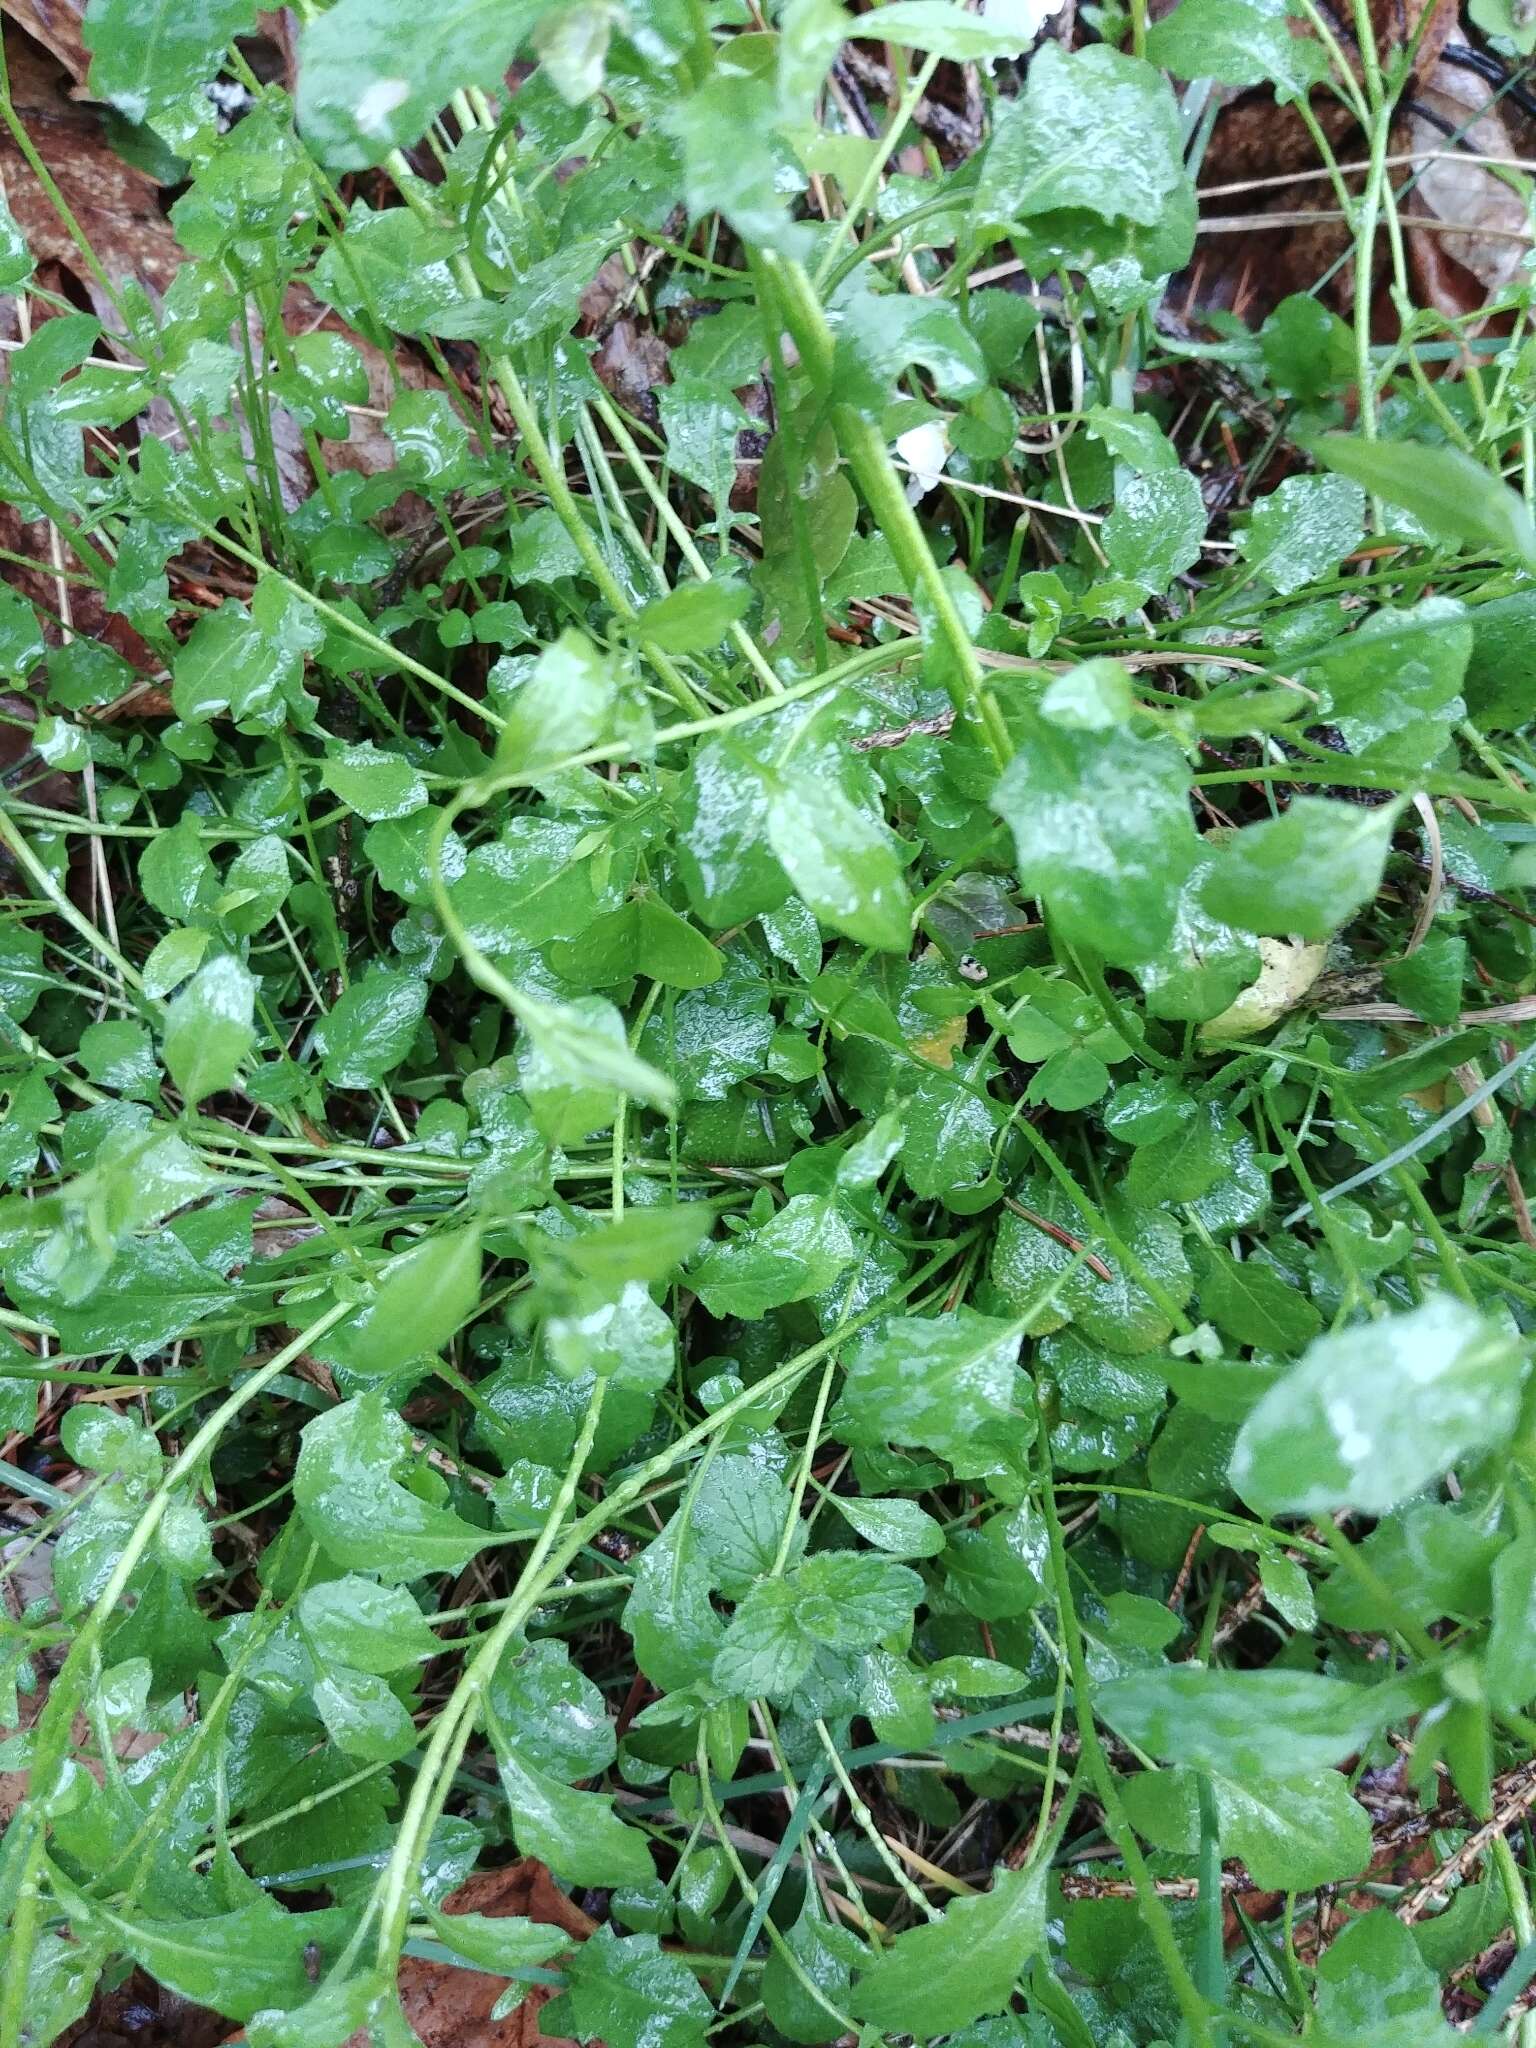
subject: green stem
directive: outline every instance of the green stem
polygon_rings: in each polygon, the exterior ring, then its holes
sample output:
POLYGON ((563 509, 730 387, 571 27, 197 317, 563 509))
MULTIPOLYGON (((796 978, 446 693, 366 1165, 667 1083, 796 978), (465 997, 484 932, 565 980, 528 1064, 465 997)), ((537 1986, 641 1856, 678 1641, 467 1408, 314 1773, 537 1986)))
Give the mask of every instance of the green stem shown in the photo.
MULTIPOLYGON (((1533 1917, 1528 1889, 1506 1835, 1501 1833, 1494 1835, 1490 1848, 1491 1861, 1500 1881, 1510 1913, 1517 1951, 1523 1949, 1536 1938, 1536 1922, 1533 1917)), ((1514 2039, 1519 2048, 1536 2048, 1536 2012, 1528 2011, 1521 2016, 1514 2039)))
MULTIPOLYGON (((500 388, 527 455, 557 517, 567 531, 604 603, 615 615, 630 624, 638 615, 602 552, 566 480, 562 464, 556 460, 533 405, 507 354, 490 359, 489 371, 500 388)), ((682 708, 701 713, 704 704, 670 658, 650 644, 642 643, 649 660, 682 708)), ((406 203, 423 218, 436 225, 433 209, 420 195, 416 181, 401 151, 395 150, 384 163, 406 203)), ((470 298, 478 299, 484 296, 467 254, 459 253, 452 265, 457 282, 470 298)))
MULTIPOLYGON (((648 464, 615 407, 603 396, 593 400, 593 409, 604 422, 696 580, 711 582, 710 569, 694 542, 691 533, 652 474, 648 464)), ((737 621, 729 628, 728 637, 770 692, 780 693, 785 687, 750 634, 737 621)))
POLYGON ((930 55, 909 83, 888 123, 885 132, 828 243, 814 277, 817 292, 825 291, 843 245, 869 206, 880 179, 940 61, 938 55, 930 55))
POLYGON ((1045 1422, 1042 1417, 1040 1441, 1043 1467, 1041 1498, 1047 1526, 1051 1573, 1073 1695, 1073 1707, 1083 1759, 1109 1833, 1135 1887, 1144 1925, 1154 1945, 1184 2020, 1191 2048, 1215 2048, 1207 2005, 1184 1959, 1166 1905, 1158 1894, 1127 1816, 1116 1779, 1100 1740, 1092 1709, 1092 1693, 1082 1634, 1073 1599, 1063 1531, 1056 1509, 1045 1422))
POLYGON ((474 1727, 482 1697, 509 1644, 538 1603, 547 1577, 552 1581, 582 1546, 564 1526, 594 1440, 610 1381, 595 1379, 582 1426, 562 1483, 538 1539, 523 1568, 515 1595, 493 1628, 482 1639, 437 1722, 399 1828, 395 1846, 379 1887, 380 1919, 376 1953, 381 1972, 393 1970, 404 1939, 417 1874, 432 1829, 451 1789, 452 1780, 474 1727))
POLYGON ((833 334, 809 277, 799 263, 764 250, 760 260, 777 284, 801 359, 816 386, 831 397, 832 420, 839 444, 911 590, 931 612, 934 637, 946 654, 943 681, 959 718, 979 734, 1001 769, 1012 756, 1013 746, 999 708, 985 690, 983 672, 949 586, 907 497, 904 482, 893 462, 878 424, 835 397, 833 334))

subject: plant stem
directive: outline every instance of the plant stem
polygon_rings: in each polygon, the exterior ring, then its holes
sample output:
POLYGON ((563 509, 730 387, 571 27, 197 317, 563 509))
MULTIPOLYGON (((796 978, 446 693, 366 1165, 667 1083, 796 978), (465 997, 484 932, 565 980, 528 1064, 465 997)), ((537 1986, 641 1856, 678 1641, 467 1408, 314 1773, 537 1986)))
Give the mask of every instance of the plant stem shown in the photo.
POLYGON ((983 673, 950 588, 912 508, 879 427, 851 405, 836 400, 834 384, 834 336, 810 280, 800 263, 763 250, 760 261, 776 282, 801 359, 817 387, 828 396, 838 443, 909 585, 932 614, 934 639, 945 655, 942 680, 959 717, 979 735, 1001 769, 1013 754, 1012 742, 998 706, 985 689, 983 673))
POLYGON ((1182 1956, 1167 1907, 1156 1890, 1127 1816, 1116 1779, 1100 1741, 1092 1708, 1092 1692, 1080 1623, 1076 1613, 1062 1528, 1055 1504, 1046 1422, 1042 1415, 1039 1442, 1042 1459, 1041 1499, 1047 1527, 1051 1573, 1073 1695, 1073 1707, 1083 1758, 1108 1831, 1135 1886, 1143 1922, 1154 1945, 1185 2022, 1192 2048, 1215 2048, 1208 2007, 1182 1956))

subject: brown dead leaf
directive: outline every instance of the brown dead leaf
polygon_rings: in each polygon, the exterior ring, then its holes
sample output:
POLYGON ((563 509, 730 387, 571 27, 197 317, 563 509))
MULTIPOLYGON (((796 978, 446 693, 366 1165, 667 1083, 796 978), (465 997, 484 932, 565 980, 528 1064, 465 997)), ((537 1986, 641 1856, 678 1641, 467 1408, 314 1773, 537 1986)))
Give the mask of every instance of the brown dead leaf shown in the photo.
MULTIPOLYGON (((71 99, 67 72, 60 63, 6 22, 5 51, 16 112, 110 279, 117 283, 131 276, 157 292, 166 290, 183 259, 170 226, 161 211, 157 185, 113 153, 103 138, 98 110, 71 99)), ((19 151, 8 139, 0 143, 0 165, 11 210, 39 263, 55 262, 75 277, 98 316, 109 326, 118 325, 109 299, 92 276, 71 235, 19 151)))
POLYGON ((85 85, 90 59, 80 35, 84 0, 0 0, 0 11, 29 36, 48 50, 79 87, 85 85))
POLYGON ((1489 84, 1477 73, 1441 57, 1416 88, 1409 125, 1410 147, 1431 158, 1423 168, 1410 202, 1409 240, 1425 299, 1452 317, 1462 316, 1504 289, 1520 268, 1532 244, 1526 201, 1497 169, 1471 160, 1476 157, 1507 159, 1521 155, 1502 112, 1493 105, 1489 84), (1462 229, 1413 227, 1410 218, 1426 216, 1462 229), (1449 145, 1447 130, 1462 137, 1459 150, 1449 145), (1446 268, 1470 273, 1468 278, 1456 279, 1446 268))
POLYGON ((627 314, 617 319, 592 357, 592 368, 621 408, 655 424, 659 416, 653 390, 669 379, 670 352, 654 329, 627 314))
MULTIPOLYGON (((492 2021, 490 2011, 506 1987, 504 1978, 409 1956, 402 1961, 398 1982, 406 2017, 427 2048, 569 2048, 569 2044, 540 2032, 537 2015, 553 1994, 547 1987, 534 1986, 520 2005, 502 2021, 492 2021)), ((558 1889, 544 1864, 527 1857, 500 1870, 477 1873, 444 1903, 446 1913, 474 1912, 496 1916, 522 1916, 564 1929, 575 1942, 585 1940, 597 1925, 558 1889)), ((366 2035, 360 2031, 345 2048, 366 2048, 366 2035)))
POLYGON ((964 1044, 968 1028, 968 1017, 962 1014, 942 1021, 926 1036, 909 1041, 912 1052, 929 1063, 947 1070, 953 1068, 956 1051, 964 1044))
POLYGON ((230 2022, 222 2015, 196 2005, 155 1983, 146 1973, 137 1969, 113 1989, 99 1988, 86 2014, 60 2036, 56 2048, 210 2048, 229 2037, 230 2022))

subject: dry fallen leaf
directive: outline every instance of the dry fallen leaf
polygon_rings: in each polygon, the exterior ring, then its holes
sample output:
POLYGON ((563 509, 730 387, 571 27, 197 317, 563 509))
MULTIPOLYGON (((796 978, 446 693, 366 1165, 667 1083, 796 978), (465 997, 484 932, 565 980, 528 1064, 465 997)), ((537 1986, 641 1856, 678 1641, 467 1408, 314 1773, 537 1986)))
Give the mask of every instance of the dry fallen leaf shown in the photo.
MULTIPOLYGON (((173 231, 162 213, 156 183, 118 157, 105 142, 98 109, 72 99, 65 71, 40 48, 7 24, 5 50, 14 109, 109 278, 116 284, 131 276, 160 293, 168 287, 182 259, 173 231)), ((109 326, 119 326, 112 308, 42 186, 12 142, 0 141, 0 166, 10 207, 40 265, 55 262, 77 279, 99 317, 109 326)))
POLYGON ((80 35, 85 0, 0 0, 0 12, 51 53, 79 87, 85 85, 90 59, 80 35))
POLYGON ((1509 160, 1521 155, 1502 112, 1493 104, 1490 85, 1477 73, 1442 57, 1415 90, 1410 128, 1411 147, 1428 155, 1410 202, 1408 236, 1428 299, 1453 317, 1463 316, 1503 289, 1519 271, 1531 247, 1530 215, 1523 195, 1497 168, 1475 161, 1480 157, 1509 160), (1449 264, 1470 274, 1460 291, 1439 274, 1449 264), (1413 227, 1412 216, 1426 216, 1465 231, 1413 227), (1447 130, 1461 138, 1459 149, 1448 142, 1447 130))
POLYGON ((86 2014, 60 2037, 54 2048, 210 2048, 228 2038, 229 2022, 224 2016, 184 1999, 156 1983, 143 1970, 133 1969, 122 1983, 111 1989, 100 1988, 86 2014))

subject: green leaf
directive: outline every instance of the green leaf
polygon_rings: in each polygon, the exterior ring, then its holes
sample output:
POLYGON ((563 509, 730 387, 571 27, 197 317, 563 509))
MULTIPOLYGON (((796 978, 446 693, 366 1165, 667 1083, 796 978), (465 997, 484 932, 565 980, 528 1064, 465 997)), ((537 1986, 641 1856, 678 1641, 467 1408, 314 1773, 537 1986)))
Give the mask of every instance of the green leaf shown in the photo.
POLYGON ((959 1478, 993 1471, 1004 1448, 1021 1449, 1033 1431, 1027 1390, 1019 1372, 1021 1326, 963 1309, 931 1319, 898 1317, 856 1339, 846 1358, 846 1379, 834 1423, 851 1441, 869 1444, 897 1443, 929 1449, 948 1460, 959 1478))
POLYGON ((402 2048, 398 2035, 386 2035, 392 2007, 399 2008, 395 1992, 383 1979, 372 1974, 338 1981, 329 1979, 314 1995, 289 2011, 266 2010, 254 2016, 248 2030, 250 2048, 342 2048, 349 2038, 365 2027, 374 2027, 381 2042, 388 2040, 391 2048, 402 2048))
POLYGON ((553 1364, 572 1379, 607 1378, 649 1394, 659 1392, 673 1377, 676 1346, 672 1321, 639 1280, 626 1283, 614 1299, 548 1316, 542 1330, 553 1364))
POLYGON ((255 0, 88 0, 80 36, 92 56, 89 78, 92 94, 118 108, 133 123, 143 123, 150 113, 210 79, 222 65, 224 52, 234 38, 255 28, 255 0))
POLYGON ((651 601, 641 613, 635 627, 638 638, 671 653, 690 653, 714 647, 748 608, 752 594, 746 585, 730 577, 682 584, 665 596, 651 601))
POLYGON ((1198 1292, 1201 1311, 1228 1337, 1258 1349, 1292 1351, 1306 1344, 1321 1329, 1321 1316, 1311 1302, 1276 1267, 1251 1257, 1240 1262, 1229 1253, 1217 1248, 1207 1251, 1201 1266, 1198 1292))
POLYGON ((381 1586, 360 1576, 348 1576, 309 1587, 300 1600, 299 1613, 304 1632, 322 1669, 339 1664, 359 1671, 387 1675, 409 1667, 438 1652, 440 1645, 415 1601, 401 1587, 381 1586))
POLYGON ((656 1878, 645 1835, 625 1825, 614 1812, 611 1798, 595 1793, 576 1791, 524 1761, 517 1750, 497 1735, 496 1747, 499 1776, 519 1853, 538 1858, 569 1885, 650 1886, 656 1878))
POLYGON ((819 773, 790 771, 770 781, 764 822, 769 843, 799 896, 822 922, 873 948, 905 952, 911 941, 912 902, 900 869, 894 842, 884 824, 862 811, 819 773))
POLYGON ((578 939, 554 941, 549 950, 550 963, 570 982, 604 988, 640 976, 673 988, 695 989, 717 981, 726 968, 723 954, 659 898, 646 893, 590 924, 578 939))
POLYGON ((428 800, 426 783, 420 773, 400 755, 378 749, 371 742, 343 747, 327 756, 320 769, 322 783, 345 804, 369 821, 404 817, 424 807, 428 800))
POLYGON ((1419 1954, 1412 1931, 1393 1913, 1367 1912, 1354 1919, 1319 1960, 1317 1971, 1317 2012, 1320 2048, 1443 2048, 1449 2048, 1462 2037, 1443 2017, 1440 1983, 1419 1954))
MULTIPOLYGON (((26 283, 34 272, 35 264, 24 233, 5 202, 0 199, 0 289, 10 291, 26 283)), ((15 657, 8 651, 4 658, 8 662, 15 657)), ((33 616, 27 607, 28 616, 33 616)))
POLYGON ((523 992, 518 997, 517 1014, 524 1031, 517 1052, 519 1079, 539 1129, 552 1142, 571 1141, 612 1122, 621 1094, 669 1110, 676 1100, 675 1083, 629 1051, 623 1017, 613 1005, 599 998, 584 998, 569 1004, 549 1003, 523 992))
POLYGON ((200 969, 168 1009, 162 1049, 168 1071, 188 1108, 234 1084, 256 1037, 253 1021, 257 982, 235 958, 221 955, 200 969))
POLYGON ((1096 1687, 1096 1705, 1110 1726, 1157 1757, 1224 1774, 1240 1782, 1314 1772, 1335 1765, 1406 1708, 1403 1695, 1383 1687, 1362 1687, 1303 1671, 1272 1669, 1233 1671, 1178 1665, 1140 1671, 1096 1687))
POLYGON ((373 1571, 389 1584, 403 1583, 433 1572, 457 1572, 485 1546, 489 1536, 448 1510, 428 1503, 395 1478, 396 1470, 412 1456, 411 1431, 377 1390, 352 1399, 309 1421, 304 1427, 293 1481, 294 1499, 311 1535, 329 1557, 348 1570, 373 1571))
POLYGON ((1223 1104, 1204 1102, 1191 1105, 1191 1111, 1172 1130, 1137 1148, 1126 1177, 1126 1190, 1133 1202, 1150 1206, 1176 1204, 1196 1201, 1232 1170, 1237 1132, 1234 1119, 1223 1104))
POLYGON ((880 2031, 926 2037, 950 2033, 986 2015, 1007 2010, 1020 1972, 1046 1945, 1045 1871, 1040 1865, 1024 1871, 998 1870, 990 1890, 980 1897, 952 1901, 938 1921, 903 1932, 856 1981, 850 2000, 856 2015, 880 2031))
POLYGON ((573 1945, 573 1937, 563 1928, 517 1915, 490 1915, 472 1912, 445 1913, 423 1898, 421 1906, 441 1942, 472 1968, 502 1976, 541 1964, 573 1945))
POLYGON ((655 1935, 616 1936, 612 1927, 603 1926, 574 1950, 564 1967, 567 1988, 563 1997, 539 2016, 543 2027, 567 2029, 583 2041, 601 2040, 610 2048, 704 2048, 705 2030, 716 2017, 697 1980, 683 1963, 664 1953, 655 1935))
POLYGON ((1259 334, 1264 365, 1279 392, 1312 402, 1348 384, 1353 374, 1353 337, 1343 321, 1309 293, 1296 293, 1284 298, 1266 319, 1259 334))
POLYGON ((335 1665, 315 1683, 312 1698, 330 1739, 342 1753, 369 1762, 388 1764, 400 1760, 416 1746, 417 1734, 410 1714, 382 1676, 335 1665))
POLYGON ((1013 830, 1023 888, 1042 899, 1070 942, 1083 945, 1117 965, 1135 965, 1165 951, 1173 933, 1183 883, 1194 865, 1198 844, 1188 805, 1189 772, 1177 747, 1166 738, 1140 739, 1124 726, 1105 731, 1071 730, 1042 719, 1034 722, 992 796, 992 806, 1013 830))
POLYGON ((1386 609, 1373 615, 1356 633, 1330 647, 1304 674, 1308 685, 1317 689, 1352 754, 1378 768, 1412 777, 1427 770, 1467 711, 1460 693, 1473 650, 1473 628, 1459 605, 1449 600, 1429 599, 1405 612, 1386 609))
POLYGON ((1046 0, 994 0, 985 16, 970 13, 950 0, 892 0, 881 11, 880 30, 882 38, 960 62, 981 62, 1018 55, 1032 44, 1051 10, 1046 0))
POLYGON ((946 398, 958 401, 977 397, 988 388, 987 368, 982 351, 951 302, 936 297, 916 298, 899 293, 879 295, 863 288, 845 295, 835 315, 836 345, 832 372, 840 400, 877 419, 890 398, 893 384, 908 370, 919 365, 946 398))
POLYGON ((708 1246, 689 1272, 689 1283, 711 1314, 756 1320, 774 1308, 818 1294, 833 1283, 855 1257, 854 1239, 846 1222, 831 1200, 807 1194, 793 1197, 765 1223, 729 1241, 708 1246))
POLYGON ((747 1592, 727 1626, 723 1640, 712 1662, 712 1682, 728 1694, 747 1700, 758 1698, 787 1699, 810 1670, 817 1648, 815 1640, 797 1624, 794 1588, 785 1579, 765 1579, 747 1592))
POLYGON ((1408 1006, 1425 1022, 1441 1026, 1454 1025, 1460 1015, 1462 992, 1469 972, 1466 939, 1448 934, 1431 936, 1413 952, 1388 966, 1383 979, 1391 998, 1408 1006))
POLYGON ((259 580, 249 607, 232 599, 199 619, 175 659, 171 697, 178 717, 189 722, 205 721, 225 712, 248 732, 274 732, 294 717, 301 725, 311 722, 314 706, 302 689, 304 657, 320 645, 324 629, 303 599, 273 576, 259 580))
POLYGON ((609 732, 617 693, 617 680, 613 667, 581 632, 569 627, 543 654, 508 702, 506 722, 498 740, 496 760, 498 771, 528 774, 596 746, 609 732))
POLYGON ((784 1481, 745 1455, 727 1453, 713 1460, 699 1484, 688 1520, 690 1554, 710 1585, 734 1600, 748 1595, 756 1580, 771 1571, 793 1505, 784 1481))
POLYGON ((693 218, 719 211, 743 239, 773 249, 786 243, 789 221, 783 194, 803 188, 805 182, 777 128, 778 110, 774 85, 765 77, 734 70, 719 72, 669 109, 667 126, 683 146, 683 198, 693 218))
POLYGON ((406 1057, 426 1010, 427 984, 410 971, 377 964, 359 981, 348 987, 315 1030, 315 1043, 322 1056, 321 1071, 327 1082, 342 1088, 371 1088, 380 1082, 406 1057))
POLYGON ((602 1693, 572 1661, 565 1643, 546 1640, 516 1646, 500 1663, 491 1681, 490 1703, 503 1732, 523 1762, 565 1782, 599 1776, 613 1764, 617 1745, 602 1693))
POLYGON ((90 1899, 50 1865, 49 1884, 70 1917, 87 1934, 104 1933, 116 1949, 137 1961, 157 1982, 191 2002, 243 2022, 265 2006, 299 2004, 310 1987, 304 1966, 306 1947, 322 1935, 334 1937, 337 1923, 330 1914, 290 1914, 263 1895, 233 1910, 203 1918, 168 1919, 122 1913, 90 1899))
POLYGON ((1525 1533, 1515 1539, 1499 1555, 1492 1568, 1492 1618, 1483 1659, 1484 1681, 1490 1702, 1501 1712, 1521 1712, 1536 1693, 1536 1535, 1525 1533))
POLYGON ((1048 1571, 1048 1536, 1040 1511, 1027 1504, 990 1516, 980 1527, 958 1530, 950 1539, 945 1558, 947 1583, 966 1610, 987 1623, 1029 1612, 1044 1596, 1048 1571))
MULTIPOLYGON (((1012 1211, 999 1221, 992 1254, 992 1276, 1004 1300, 1022 1314, 1034 1309, 1046 1287, 1059 1279, 1052 1305, 1032 1315, 1032 1328, 1042 1333, 1070 1320, 1080 1335, 1114 1354, 1138 1358, 1166 1342, 1174 1327, 1170 1310, 1182 1306, 1192 1291, 1192 1277, 1178 1226, 1162 1211, 1137 1207, 1114 1195, 1105 1206, 1111 1223, 1135 1261, 1134 1271, 1108 1244, 1089 1243, 1108 1262, 1110 1280, 1080 1264, 1072 1273, 1073 1255, 1066 1246, 1012 1211)), ((1038 1179, 1019 1188, 1021 1203, 1077 1237, 1085 1237, 1084 1220, 1052 1184, 1038 1179)))
MULTIPOLYGON (((1310 582, 1331 572, 1359 544, 1364 532, 1365 496, 1360 486, 1341 476, 1296 476, 1285 479, 1273 492, 1259 501, 1239 538, 1239 549, 1252 570, 1284 596, 1302 589, 1310 582)), ((1295 48, 1308 47, 1281 28, 1280 35, 1295 48)), ((1180 15, 1187 10, 1191 0, 1181 0, 1180 15)), ((1213 0, 1213 4, 1227 6, 1232 0, 1213 0)))
MULTIPOLYGON (((146 1238, 133 1238, 123 1245, 82 1302, 68 1306, 47 1302, 50 1318, 65 1345, 86 1355, 118 1349, 140 1360, 229 1305, 230 1289, 217 1268, 200 1260, 168 1230, 146 1238)), ((24 1306, 28 1295, 22 1275, 12 1271, 13 1290, 24 1306)))
POLYGON ((760 765, 731 734, 723 734, 707 741, 694 753, 682 783, 678 806, 678 866, 693 909, 705 924, 722 929, 779 907, 789 892, 784 870, 767 846, 769 787, 760 765))
POLYGON ((1297 796, 1281 816, 1242 828, 1220 847, 1200 895, 1209 914, 1243 930, 1276 937, 1296 936, 1315 941, 1325 940, 1376 895, 1401 804, 1394 802, 1366 807, 1329 799, 1297 796))
POLYGON ((546 6, 548 0, 458 0, 428 17, 405 0, 338 0, 338 4, 307 22, 300 42, 297 108, 300 127, 323 161, 336 170, 358 170, 382 161, 392 148, 413 144, 456 90, 469 86, 498 88, 509 65, 546 6))
POLYGON ((1431 536, 1518 560, 1525 568, 1536 569, 1536 527, 1523 500, 1495 474, 1460 450, 1451 447, 1367 439, 1339 434, 1325 434, 1313 446, 1313 452, 1327 466, 1412 516, 1431 536))
POLYGON ((1096 43, 1071 54, 1048 41, 1032 57, 1019 99, 1005 104, 983 161, 976 196, 977 216, 985 223, 998 225, 1068 208, 1084 209, 1107 221, 1125 218, 1150 226, 1157 224, 1186 179, 1177 111, 1167 82, 1146 63, 1096 43))
POLYGON ((832 1504, 852 1528, 872 1546, 898 1558, 937 1556, 944 1550, 946 1539, 942 1526, 915 1502, 903 1499, 868 1499, 854 1496, 832 1495, 832 1504))
POLYGON ((330 1362, 378 1377, 440 1351, 478 1308, 481 1258, 481 1232, 477 1225, 432 1235, 382 1264, 357 1310, 316 1341, 317 1354, 330 1362))
POLYGON ((1434 1295, 1418 1308, 1323 1336, 1261 1400, 1241 1429, 1231 1462, 1232 1485, 1260 1512, 1314 1515, 1349 1507, 1368 1514, 1382 1514, 1468 1454, 1506 1441, 1515 1426, 1527 1361, 1524 1343, 1451 1295, 1434 1295))
POLYGON ((1182 0, 1172 13, 1151 24, 1146 39, 1147 60, 1186 79, 1208 78, 1229 86, 1248 87, 1271 81, 1282 103, 1304 95, 1326 75, 1326 61, 1320 46, 1309 38, 1292 35, 1283 0, 1182 0))
POLYGON ((1391 1512, 1358 1544, 1359 1561, 1368 1568, 1368 1577, 1341 1565, 1322 1584, 1318 1604, 1324 1617, 1335 1626, 1362 1631, 1399 1625, 1395 1617, 1409 1614, 1427 1625, 1453 1615, 1479 1619, 1488 1613, 1492 1599, 1490 1572, 1501 1542, 1487 1515, 1457 1504, 1416 1498, 1391 1512))
POLYGON ((1208 517, 1197 479, 1181 468, 1128 477, 1117 491, 1115 505, 1102 529, 1102 543, 1115 572, 1157 596, 1198 560, 1208 517))
POLYGON ((909 1186, 916 1194, 954 1201, 955 1205, 988 1176, 997 1132, 1006 1115, 999 1104, 961 1073, 934 1068, 921 1076, 916 1091, 904 1099, 901 1110, 904 1128, 902 1165, 909 1186))
POLYGON ((728 1625, 713 1664, 713 1683, 740 1698, 787 1698, 804 1679, 823 1650, 848 1653, 872 1649, 882 1638, 908 1627, 922 1583, 908 1568, 868 1554, 841 1551, 816 1554, 783 1578, 763 1578, 747 1590, 728 1625))
POLYGON ((442 391, 406 389, 397 394, 383 423, 400 465, 419 487, 438 494, 450 492, 465 483, 469 473, 469 443, 467 430, 442 391))
MULTIPOLYGON (((1259 1888, 1302 1891, 1360 1875, 1371 1859, 1371 1819, 1338 1771, 1322 1770, 1303 1776, 1282 1778, 1211 1776, 1222 1855, 1239 1858, 1259 1888)), ((1128 1778, 1121 1788, 1133 1826, 1156 1848, 1186 1854, 1197 1852, 1201 1836, 1196 1772, 1183 1766, 1128 1778)))
MULTIPOLYGON (((156 944, 145 962, 143 973, 145 995, 153 1000, 165 995, 195 969, 211 942, 212 933, 195 927, 169 930, 156 944)), ((19 1021, 24 1021, 25 1012, 13 1011, 19 1021)))
MULTIPOLYGON (((405 333, 425 330, 464 305, 464 292, 449 260, 461 244, 458 233, 422 219, 404 207, 375 212, 358 200, 350 212, 343 236, 330 240, 310 279, 316 295, 355 324, 384 323, 405 333)), ((321 19, 333 22, 337 9, 321 19)), ((381 11, 394 12, 388 0, 381 11)))

